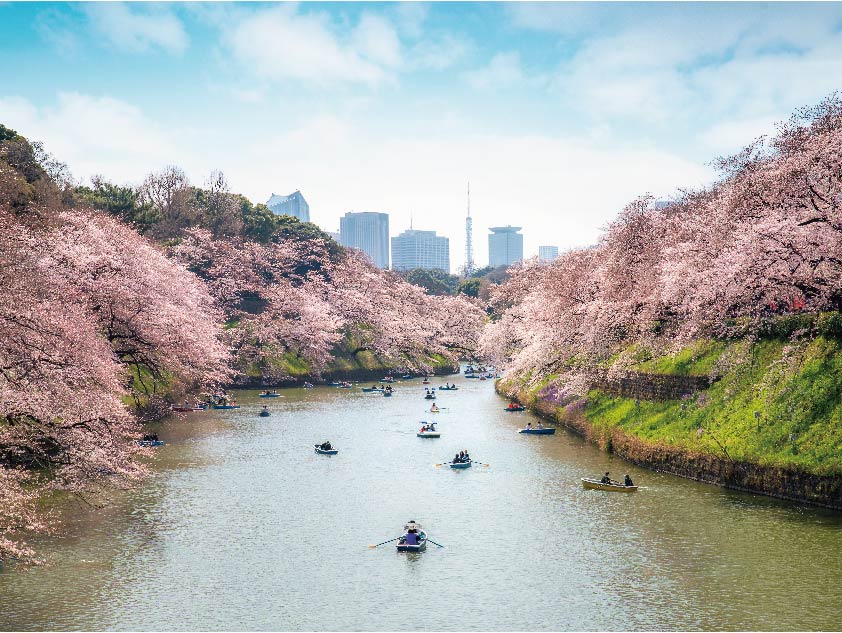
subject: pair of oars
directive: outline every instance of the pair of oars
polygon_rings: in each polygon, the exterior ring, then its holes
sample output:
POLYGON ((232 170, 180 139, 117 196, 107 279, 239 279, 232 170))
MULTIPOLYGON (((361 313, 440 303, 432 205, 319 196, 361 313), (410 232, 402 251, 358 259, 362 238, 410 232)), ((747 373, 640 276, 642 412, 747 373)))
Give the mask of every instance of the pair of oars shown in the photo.
MULTIPOLYGON (((379 543, 375 545, 368 545, 368 548, 375 548, 381 545, 389 543, 398 540, 403 536, 399 536, 389 540, 379 543)), ((439 547, 444 548, 444 546, 434 541, 428 537, 427 540, 435 545, 439 547)))
MULTIPOLYGON (((487 463, 482 463, 477 461, 471 460, 471 462, 469 463, 478 464, 484 467, 488 467, 491 465, 487 463)), ((447 462, 443 463, 437 463, 433 465, 436 467, 440 467, 444 465, 448 465, 454 463, 455 462, 451 462, 447 462)), ((456 462, 455 463, 467 463, 465 462, 456 462)))

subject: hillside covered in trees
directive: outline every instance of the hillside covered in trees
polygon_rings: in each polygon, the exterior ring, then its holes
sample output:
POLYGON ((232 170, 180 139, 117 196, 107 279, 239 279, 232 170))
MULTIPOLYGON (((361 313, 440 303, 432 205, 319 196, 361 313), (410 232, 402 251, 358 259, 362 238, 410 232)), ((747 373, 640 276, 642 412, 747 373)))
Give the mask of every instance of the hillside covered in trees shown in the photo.
POLYGON ((0 125, 0 224, 5 228, 0 247, 0 558, 32 554, 10 535, 48 527, 34 507, 44 490, 61 490, 81 495, 102 486, 126 486, 144 476, 143 449, 137 445, 143 420, 163 415, 171 401, 189 392, 247 381, 278 385, 290 377, 289 367, 300 367, 306 376, 318 376, 338 350, 351 355, 366 354, 381 365, 407 371, 426 371, 473 352, 485 313, 465 297, 433 296, 388 271, 378 270, 358 253, 341 248, 315 226, 273 213, 229 191, 222 174, 214 174, 202 189, 191 185, 181 170, 171 167, 150 176, 138 187, 118 186, 96 177, 90 187, 74 185, 66 167, 14 131, 0 125))
POLYGON ((713 455, 731 464, 752 463, 829 476, 842 475, 842 177, 842 101, 834 97, 814 108, 805 109, 780 126, 775 138, 758 140, 734 157, 719 160, 722 179, 702 191, 688 191, 663 208, 647 196, 631 202, 607 229, 597 245, 567 252, 547 266, 533 262, 512 270, 511 279, 493 290, 494 321, 483 332, 482 351, 509 369, 503 388, 565 421, 586 421, 581 430, 609 448, 643 441, 625 454, 645 463, 643 445, 677 449, 679 454, 713 455), (649 388, 658 383, 685 386, 675 391, 649 388))

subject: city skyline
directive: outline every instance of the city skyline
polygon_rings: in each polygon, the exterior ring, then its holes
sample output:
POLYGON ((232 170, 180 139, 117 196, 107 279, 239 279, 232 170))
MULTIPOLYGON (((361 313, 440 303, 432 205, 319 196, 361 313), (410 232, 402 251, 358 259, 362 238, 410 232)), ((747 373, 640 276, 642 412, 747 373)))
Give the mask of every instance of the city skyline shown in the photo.
MULTIPOLYGON (((639 194, 668 200, 680 187, 701 188, 716 178, 715 157, 736 153, 755 136, 769 134, 797 108, 815 103, 835 90, 842 57, 842 4, 770 4, 692 3, 608 4, 586 3, 301 4, 0 3, 0 40, 6 81, 0 91, 0 122, 39 142, 85 183, 97 174, 119 184, 139 184, 149 172, 178 164, 198 186, 215 170, 223 171, 232 189, 258 203, 275 191, 307 191, 314 223, 335 228, 348 207, 389 210, 397 226, 407 224, 412 210, 425 209, 422 221, 451 237, 451 262, 463 262, 465 181, 471 180, 473 210, 484 226, 505 225, 514 209, 525 227, 525 251, 533 254, 547 240, 565 249, 595 244, 602 228, 639 194)), ((487 261, 485 239, 475 243, 475 260, 487 261)))

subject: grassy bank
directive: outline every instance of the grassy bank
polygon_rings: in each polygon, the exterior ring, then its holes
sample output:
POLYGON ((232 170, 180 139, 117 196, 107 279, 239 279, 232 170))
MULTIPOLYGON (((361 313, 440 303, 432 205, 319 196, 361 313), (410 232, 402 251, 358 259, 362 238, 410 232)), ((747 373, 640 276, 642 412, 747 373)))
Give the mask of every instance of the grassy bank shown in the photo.
MULTIPOLYGON (((842 476, 842 348, 838 339, 818 336, 796 342, 774 339, 723 341, 700 341, 671 355, 654 355, 643 349, 631 349, 623 355, 632 359, 629 369, 646 374, 685 375, 709 375, 713 381, 709 388, 676 400, 658 401, 636 400, 592 389, 585 400, 553 408, 554 417, 584 418, 595 440, 609 448, 616 431, 647 444, 680 450, 688 454, 707 455, 730 462, 788 469, 821 476, 842 476)), ((525 392, 522 386, 502 383, 501 391, 522 394, 526 402, 535 406, 541 390, 551 379, 525 392)))

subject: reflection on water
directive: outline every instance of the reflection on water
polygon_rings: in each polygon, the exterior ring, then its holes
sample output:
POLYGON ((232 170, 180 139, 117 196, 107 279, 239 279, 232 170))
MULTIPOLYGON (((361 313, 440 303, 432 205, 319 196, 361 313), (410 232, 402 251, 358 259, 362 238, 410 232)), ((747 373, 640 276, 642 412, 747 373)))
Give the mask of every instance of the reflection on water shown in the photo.
POLYGON ((842 517, 825 511, 725 490, 635 468, 562 431, 554 436, 518 436, 530 415, 506 413, 490 382, 459 379, 460 391, 440 393, 437 403, 447 409, 435 415, 443 437, 433 440, 414 437, 418 422, 429 408, 419 380, 397 384, 394 398, 334 388, 292 389, 268 403, 253 392, 238 394, 241 410, 201 412, 165 422, 156 430, 168 444, 157 451, 154 477, 100 511, 74 505, 64 511, 64 536, 38 544, 53 560, 49 567, 0 573, 0 629, 114 629, 399 630, 838 629, 842 594, 842 517), (408 519, 418 520, 444 549, 429 544, 424 554, 399 554, 390 543, 371 550, 366 545, 397 536, 408 519), (638 493, 622 495, 582 490, 579 478, 607 471, 619 478, 627 471, 642 488, 638 493), (433 467, 463 449, 491 467, 460 470, 433 467), (341 451, 333 458, 314 454, 311 445, 328 440, 341 451), (262 404, 269 404, 272 417, 257 417, 262 404))

